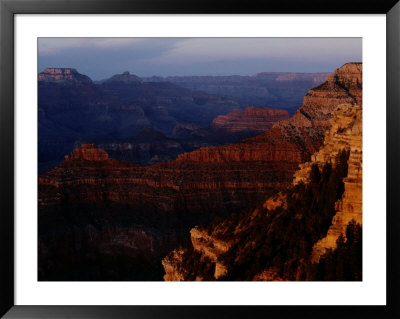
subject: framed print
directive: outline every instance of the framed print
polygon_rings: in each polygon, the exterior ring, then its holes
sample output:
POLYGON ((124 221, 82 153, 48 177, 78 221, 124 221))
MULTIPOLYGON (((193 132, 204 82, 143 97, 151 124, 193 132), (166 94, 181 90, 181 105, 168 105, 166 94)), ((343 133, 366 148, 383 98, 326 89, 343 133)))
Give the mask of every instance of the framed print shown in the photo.
POLYGON ((393 318, 399 315, 398 298, 397 210, 396 189, 398 155, 399 55, 399 4, 393 1, 307 3, 301 7, 294 0, 268 5, 229 6, 203 3, 120 1, 1 1, 1 153, 1 232, 2 244, 1 275, 1 314, 8 318, 31 317, 170 318, 277 316, 374 317, 393 318))

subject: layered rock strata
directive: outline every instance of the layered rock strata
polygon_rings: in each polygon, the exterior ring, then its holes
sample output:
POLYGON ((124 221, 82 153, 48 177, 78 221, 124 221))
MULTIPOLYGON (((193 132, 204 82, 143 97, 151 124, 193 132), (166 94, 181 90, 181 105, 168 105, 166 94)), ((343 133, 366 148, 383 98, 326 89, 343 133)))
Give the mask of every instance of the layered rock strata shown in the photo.
MULTIPOLYGON (((351 107, 348 105, 341 105, 335 112, 335 116, 338 120, 334 123, 325 141, 324 146, 316 155, 313 159, 316 162, 327 162, 332 161, 328 154, 335 154, 339 148, 345 149, 350 151, 348 163, 348 176, 343 180, 345 190, 341 200, 335 203, 336 214, 333 218, 332 223, 326 236, 316 243, 313 248, 312 261, 317 263, 320 257, 328 248, 336 248, 336 242, 341 234, 345 235, 348 223, 353 220, 362 225, 362 111, 361 107, 351 107)), ((299 173, 296 177, 296 181, 300 180, 303 173, 299 173)), ((303 166, 302 171, 307 170, 308 166, 303 166)))
MULTIPOLYGON (((344 233, 345 227, 352 218, 361 223, 361 196, 362 166, 361 162, 362 146, 361 140, 362 94, 362 65, 357 63, 345 65, 328 78, 327 82, 309 92, 304 99, 303 105, 290 119, 276 123, 270 130, 259 136, 240 143, 224 147, 201 149, 188 154, 180 155, 176 161, 210 162, 214 160, 223 163, 230 161, 239 161, 238 154, 247 159, 254 158, 260 160, 304 163, 297 172, 293 170, 291 174, 295 173, 294 185, 302 181, 306 183, 313 163, 324 164, 332 161, 341 150, 350 150, 348 176, 345 180, 345 192, 341 201, 336 204, 339 211, 334 218, 326 239, 322 239, 314 248, 314 255, 319 255, 329 248, 333 247, 340 233, 344 233)), ((194 237, 191 231, 192 243, 201 252, 216 264, 223 253, 217 254, 215 249, 212 254, 207 247, 213 247, 217 241, 215 237, 206 232, 200 233, 194 228, 194 237)), ((280 207, 285 207, 285 197, 281 192, 266 201, 263 206, 270 211, 280 207)), ((267 269, 262 273, 256 275, 253 280, 283 280, 273 269, 267 269)), ((169 268, 169 278, 173 278, 172 272, 181 268, 176 266, 179 262, 169 265, 166 259, 165 263, 169 268)), ((240 231, 240 227, 246 228, 246 223, 239 225, 235 231, 240 231)), ((228 248, 232 243, 226 240, 225 244, 228 248)), ((260 213, 256 209, 253 214, 255 216, 260 213)), ((211 233, 219 233, 215 228, 211 233)))
MULTIPOLYGON (((328 122, 332 117, 333 110, 339 105, 345 103, 362 103, 362 87, 361 82, 362 74, 362 64, 346 64, 334 72, 325 83, 311 90, 304 98, 303 104, 293 116, 287 120, 277 122, 265 133, 238 143, 222 147, 215 147, 201 148, 193 152, 179 155, 176 161, 211 162, 231 162, 248 161, 287 162, 299 164, 309 160, 311 155, 319 149, 323 142, 325 131, 332 125, 328 122)), ((289 173, 294 174, 294 170, 289 173)))
POLYGON ((290 115, 287 111, 283 110, 266 107, 256 107, 248 107, 243 111, 235 110, 226 115, 220 115, 213 120, 211 124, 212 129, 225 131, 231 133, 244 132, 249 131, 262 133, 272 127, 273 123, 279 121, 288 119, 290 115))

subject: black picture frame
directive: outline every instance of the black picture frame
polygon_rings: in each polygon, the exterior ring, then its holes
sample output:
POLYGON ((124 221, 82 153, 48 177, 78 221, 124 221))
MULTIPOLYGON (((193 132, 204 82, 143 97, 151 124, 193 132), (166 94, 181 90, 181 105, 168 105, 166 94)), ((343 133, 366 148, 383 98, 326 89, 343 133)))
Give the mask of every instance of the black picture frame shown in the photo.
POLYGON ((153 0, 54 0, 50 1, 28 0, 0 0, 0 132, 0 314, 6 318, 203 318, 338 318, 400 318, 399 269, 399 213, 398 189, 400 154, 399 155, 400 117, 400 3, 396 0, 307 0, 303 1, 289 0, 256 2, 248 1, 237 3, 209 1, 153 0), (47 14, 115 14, 126 13, 146 14, 219 14, 223 13, 268 14, 301 14, 305 13, 322 14, 386 14, 387 22, 387 64, 386 149, 386 167, 387 189, 386 215, 387 219, 387 306, 381 306, 18 306, 14 305, 14 122, 14 14, 36 14, 47 14))

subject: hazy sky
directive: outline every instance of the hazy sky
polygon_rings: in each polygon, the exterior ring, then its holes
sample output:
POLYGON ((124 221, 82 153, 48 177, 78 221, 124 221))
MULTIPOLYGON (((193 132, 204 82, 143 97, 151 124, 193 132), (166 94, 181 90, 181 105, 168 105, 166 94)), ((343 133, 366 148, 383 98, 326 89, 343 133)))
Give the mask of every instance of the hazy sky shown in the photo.
POLYGON ((128 71, 139 76, 200 75, 250 75, 260 72, 286 71, 297 72, 330 72, 347 62, 362 62, 362 38, 356 38, 38 38, 38 51, 39 55, 38 68, 39 72, 48 67, 72 67, 95 80, 107 78, 115 74, 128 71))

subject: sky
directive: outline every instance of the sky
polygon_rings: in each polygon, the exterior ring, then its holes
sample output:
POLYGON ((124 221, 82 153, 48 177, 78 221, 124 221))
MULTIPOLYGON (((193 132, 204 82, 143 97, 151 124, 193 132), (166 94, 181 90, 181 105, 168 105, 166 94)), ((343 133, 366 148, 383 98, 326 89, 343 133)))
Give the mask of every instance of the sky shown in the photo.
POLYGON ((68 67, 77 69, 79 73, 84 74, 95 80, 106 79, 113 75, 126 71, 142 77, 154 76, 213 75, 251 75, 261 72, 330 72, 348 62, 362 62, 362 38, 38 38, 38 72, 42 71, 48 67, 68 67))

